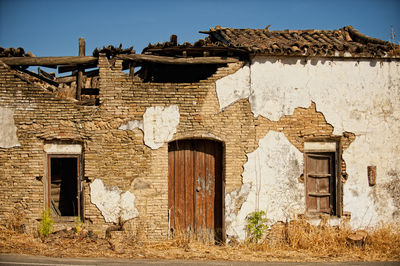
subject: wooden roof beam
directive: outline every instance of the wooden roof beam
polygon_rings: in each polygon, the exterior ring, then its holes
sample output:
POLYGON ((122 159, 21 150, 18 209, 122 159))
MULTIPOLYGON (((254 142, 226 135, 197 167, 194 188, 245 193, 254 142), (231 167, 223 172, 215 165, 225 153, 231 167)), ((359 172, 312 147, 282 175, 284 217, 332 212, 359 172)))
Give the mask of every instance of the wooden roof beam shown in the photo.
POLYGON ((65 56, 61 57, 0 57, 0 60, 6 64, 12 66, 44 66, 69 65, 77 65, 84 64, 97 63, 98 58, 90 56, 65 56))
POLYGON ((171 64, 183 65, 192 64, 219 64, 234 63, 240 61, 236 58, 222 57, 199 57, 185 58, 181 58, 162 56, 149 55, 139 54, 132 54, 130 55, 118 55, 117 58, 124 60, 133 61, 137 63, 148 63, 171 64))

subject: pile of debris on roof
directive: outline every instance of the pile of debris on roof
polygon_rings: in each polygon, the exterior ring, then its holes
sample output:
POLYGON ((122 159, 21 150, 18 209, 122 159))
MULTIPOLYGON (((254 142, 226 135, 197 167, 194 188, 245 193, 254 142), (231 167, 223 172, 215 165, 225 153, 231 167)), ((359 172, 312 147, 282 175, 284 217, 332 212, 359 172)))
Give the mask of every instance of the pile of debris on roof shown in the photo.
POLYGON ((93 57, 99 57, 100 54, 105 54, 108 59, 113 58, 119 55, 124 54, 135 54, 135 50, 133 50, 133 46, 130 47, 125 49, 122 49, 122 44, 120 44, 119 47, 114 47, 113 45, 109 45, 100 49, 96 48, 95 49, 92 53, 93 57))
POLYGON ((29 50, 26 54, 24 48, 20 47, 16 48, 10 47, 11 48, 6 48, 0 47, 0 57, 34 57, 34 56, 29 50))

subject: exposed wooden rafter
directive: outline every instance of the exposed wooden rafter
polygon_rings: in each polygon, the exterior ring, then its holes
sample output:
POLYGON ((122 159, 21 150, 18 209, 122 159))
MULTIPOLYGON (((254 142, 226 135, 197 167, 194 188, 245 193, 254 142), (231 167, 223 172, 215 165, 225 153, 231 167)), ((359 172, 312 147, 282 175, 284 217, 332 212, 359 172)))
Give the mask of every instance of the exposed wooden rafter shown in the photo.
POLYGON ((12 66, 44 66, 48 67, 49 66, 54 67, 58 65, 69 65, 92 64, 97 64, 98 58, 90 56, 63 56, 61 57, 1 57, 0 60, 6 64, 12 66))
POLYGON ((130 55, 119 55, 116 57, 123 60, 134 61, 138 66, 141 63, 148 63, 171 64, 176 64, 180 65, 193 64, 219 64, 234 63, 240 61, 236 58, 224 57, 199 57, 185 58, 181 58, 162 56, 149 55, 137 54, 132 54, 130 55))

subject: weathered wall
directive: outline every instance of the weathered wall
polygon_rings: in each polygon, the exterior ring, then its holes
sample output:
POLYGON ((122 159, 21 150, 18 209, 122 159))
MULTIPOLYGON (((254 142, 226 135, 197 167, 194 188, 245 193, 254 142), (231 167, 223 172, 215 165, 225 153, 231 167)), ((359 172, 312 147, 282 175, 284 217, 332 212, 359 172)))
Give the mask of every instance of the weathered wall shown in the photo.
POLYGON ((54 98, 51 92, 42 87, 21 79, 17 72, 0 63, 0 114, 2 121, 0 143, 6 143, 0 146, 0 219, 2 224, 6 223, 8 216, 16 214, 17 209, 21 215, 19 219, 28 226, 28 230, 36 227, 37 222, 44 208, 45 196, 45 180, 46 176, 45 143, 54 143, 55 138, 59 142, 68 141, 69 143, 82 141, 87 137, 81 126, 81 118, 90 114, 93 109, 90 107, 82 108, 76 105, 73 101, 54 98))
POLYGON ((14 70, 0 65, 0 108, 7 111, 0 115, 2 124, 7 125, 0 134, 13 137, 12 141, 4 138, 0 139, 0 222, 5 223, 15 207, 25 210, 28 222, 33 229, 45 205, 45 181, 47 177, 46 152, 56 144, 79 144, 82 148, 84 177, 82 181, 84 197, 84 215, 87 226, 103 231, 121 216, 128 217, 125 229, 153 238, 166 238, 168 230, 168 141, 185 138, 207 138, 221 140, 224 146, 225 222, 228 237, 244 238, 245 216, 256 209, 266 210, 271 223, 304 213, 304 185, 301 177, 303 165, 302 153, 304 141, 309 138, 340 136, 343 152, 343 180, 348 179, 344 185, 344 210, 351 212, 353 225, 367 225, 377 221, 376 216, 388 220, 399 216, 399 162, 396 154, 399 150, 398 132, 399 100, 399 63, 328 60, 273 59, 257 58, 248 66, 240 63, 222 67, 211 77, 197 83, 143 83, 122 72, 121 60, 111 65, 105 57, 100 57, 99 106, 81 106, 76 101, 59 99, 44 88, 20 79, 14 70), (377 186, 369 188, 366 173, 367 165, 376 165, 378 170, 377 186), (114 204, 106 205, 103 197, 96 197, 103 191, 117 191, 114 204), (122 193, 129 196, 127 201, 121 198, 122 193))
POLYGON ((240 63, 219 69, 215 75, 198 83, 143 83, 130 77, 121 71, 121 62, 117 61, 112 67, 104 56, 99 59, 100 77, 100 106, 82 106, 74 100, 57 99, 52 93, 39 86, 20 79, 17 72, 3 65, 0 72, 0 106, 14 113, 13 117, 7 116, 7 125, 12 117, 19 146, 0 149, 1 174, 0 219, 4 224, 14 208, 22 208, 27 215, 29 227, 34 230, 38 220, 45 206, 47 169, 46 152, 54 151, 54 143, 62 150, 63 144, 78 144, 82 146, 83 170, 84 215, 87 226, 99 231, 103 231, 122 216, 121 191, 128 192, 134 196, 134 206, 128 206, 132 214, 137 212, 125 225, 127 230, 131 230, 151 238, 163 238, 167 236, 168 218, 168 141, 183 138, 208 138, 225 140, 225 154, 229 158, 224 169, 228 182, 227 188, 240 185, 242 166, 246 159, 244 150, 248 150, 247 137, 255 134, 252 126, 249 106, 246 101, 237 104, 225 114, 220 114, 215 88, 215 80, 232 73, 241 67, 240 63), (114 204, 106 204, 103 197, 97 197, 103 191, 109 191, 111 187, 115 187, 114 204), (120 211, 111 212, 119 207, 120 211))
MULTIPOLYGON (((316 110, 321 113, 332 130, 328 135, 318 133, 315 127, 298 127, 298 132, 315 132, 311 136, 342 135, 343 147, 343 157, 348 176, 343 175, 344 187, 343 197, 344 211, 351 212, 351 224, 355 227, 373 226, 380 221, 390 222, 399 220, 399 204, 394 192, 398 186, 388 185, 398 183, 400 170, 398 153, 400 148, 399 134, 400 102, 399 86, 400 82, 400 63, 375 60, 339 60, 292 58, 275 58, 255 57, 248 71, 247 68, 217 82, 218 97, 222 108, 244 97, 249 99, 251 110, 255 117, 265 117, 271 122, 275 121, 279 123, 283 118, 296 113, 296 108, 304 108, 315 104, 316 110), (368 186, 367 169, 369 165, 377 165, 377 185, 373 187, 368 186), (242 89, 235 99, 229 90, 239 83, 235 80, 249 81, 247 87, 242 89)), ((302 152, 301 142, 290 141, 302 152)), ((275 219, 275 215, 270 213, 269 216, 275 219)))
POLYGON ((233 237, 237 236, 240 239, 245 239, 246 233, 243 225, 246 224, 246 216, 250 213, 256 210, 264 210, 268 216, 270 225, 278 221, 285 221, 293 218, 295 214, 304 213, 305 209, 304 186, 297 181, 303 171, 303 154, 290 143, 283 133, 279 133, 271 130, 266 136, 259 141, 258 148, 247 155, 248 161, 244 164, 243 183, 239 191, 234 191, 226 195, 226 215, 227 233, 228 237, 233 237), (239 197, 246 198, 240 207, 239 212, 233 208, 237 203, 239 197))

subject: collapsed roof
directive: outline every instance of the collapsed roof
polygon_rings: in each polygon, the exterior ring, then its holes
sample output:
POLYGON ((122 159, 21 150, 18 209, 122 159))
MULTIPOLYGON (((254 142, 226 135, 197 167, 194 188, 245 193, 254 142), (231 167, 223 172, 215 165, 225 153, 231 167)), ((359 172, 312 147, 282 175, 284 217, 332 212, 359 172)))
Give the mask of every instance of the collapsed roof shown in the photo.
POLYGON ((123 60, 124 69, 128 68, 132 63, 138 66, 149 63, 170 65, 175 64, 181 65, 194 64, 223 64, 236 61, 232 57, 245 59, 250 55, 289 56, 345 57, 364 58, 400 58, 400 45, 367 36, 359 32, 350 25, 337 30, 297 30, 269 31, 269 26, 264 29, 236 29, 217 26, 207 31, 199 31, 209 35, 203 40, 199 40, 193 44, 189 43, 178 44, 176 35, 172 35, 169 42, 148 45, 141 54, 136 54, 132 47, 123 50, 121 45, 117 48, 111 46, 105 47, 101 50, 95 49, 92 56, 48 57, 32 57, 32 53, 27 53, 21 48, 15 49, 11 48, 5 49, 0 47, 0 57, 3 62, 9 65, 20 66, 36 66, 59 67, 59 73, 67 72, 78 68, 83 69, 96 67, 98 57, 101 53, 105 54, 109 59, 118 58, 123 60))
POLYGON ((99 101, 99 77, 98 60, 100 55, 105 55, 109 61, 110 65, 114 65, 117 59, 122 60, 122 70, 129 69, 129 75, 145 82, 197 82, 211 76, 219 67, 242 60, 247 61, 253 55, 280 56, 292 56, 342 58, 373 58, 389 60, 400 58, 400 46, 393 43, 369 37, 359 32, 351 26, 344 27, 338 30, 296 30, 270 31, 269 26, 264 29, 237 29, 217 26, 206 31, 200 32, 208 35, 204 40, 199 40, 193 44, 189 43, 178 44, 177 35, 172 35, 168 42, 148 45, 141 54, 136 54, 132 47, 122 50, 122 45, 115 47, 110 45, 101 49, 95 49, 92 56, 85 56, 85 39, 79 38, 79 56, 45 57, 36 57, 30 52, 26 53, 23 48, 0 48, 0 64, 4 63, 16 70, 21 77, 30 81, 34 78, 45 88, 63 97, 73 97, 83 104, 97 105, 99 101), (69 76, 56 77, 54 73, 48 73, 38 68, 38 75, 25 69, 29 66, 43 66, 57 69, 59 73, 71 72, 69 76), (141 66, 140 70, 135 73, 135 67, 141 66))

